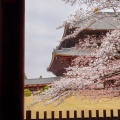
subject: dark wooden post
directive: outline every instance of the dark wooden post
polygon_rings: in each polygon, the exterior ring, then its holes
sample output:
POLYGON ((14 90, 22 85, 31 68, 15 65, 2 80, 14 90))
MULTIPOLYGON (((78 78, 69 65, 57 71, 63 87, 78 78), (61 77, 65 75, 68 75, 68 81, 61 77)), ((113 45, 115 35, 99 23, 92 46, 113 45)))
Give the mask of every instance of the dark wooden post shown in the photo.
POLYGON ((74 114, 74 120, 77 120, 77 111, 75 109, 74 114))
POLYGON ((113 120, 114 114, 113 115, 113 110, 110 110, 110 120, 113 120))
POLYGON ((96 120, 99 120, 99 110, 96 110, 96 120))
POLYGON ((24 0, 0 0, 0 120, 7 120, 11 119, 12 120, 23 120, 24 118, 24 99, 23 95, 24 85, 24 0))
POLYGON ((66 111, 66 118, 69 119, 70 117, 69 111, 66 111))
POLYGON ((84 120, 85 119, 84 116, 84 110, 82 110, 81 113, 81 119, 84 120))
POLYGON ((27 110, 29 111, 26 111, 26 120, 31 120, 31 110, 27 110))
POLYGON ((104 120, 106 120, 106 110, 103 110, 103 116, 104 120))
POLYGON ((47 111, 44 111, 44 120, 48 119, 47 118, 47 111))
POLYGON ((62 111, 59 111, 59 120, 62 120, 62 111))
POLYGON ((39 120, 39 111, 37 111, 36 114, 36 120, 39 120))
POLYGON ((93 111, 89 110, 89 120, 92 120, 92 112, 93 111))
POLYGON ((38 84, 36 87, 37 91, 41 89, 40 88, 38 84))
POLYGON ((120 120, 120 109, 118 109, 118 120, 120 120))
POLYGON ((54 120, 54 111, 52 111, 51 114, 51 119, 54 120))

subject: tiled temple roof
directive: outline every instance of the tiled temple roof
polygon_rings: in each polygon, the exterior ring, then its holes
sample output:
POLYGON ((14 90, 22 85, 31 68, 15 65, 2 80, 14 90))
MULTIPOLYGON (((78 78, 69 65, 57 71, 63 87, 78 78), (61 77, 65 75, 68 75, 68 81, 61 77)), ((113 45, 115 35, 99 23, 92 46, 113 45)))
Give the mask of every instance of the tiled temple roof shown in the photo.
MULTIPOLYGON (((74 56, 87 55, 89 56, 92 52, 92 49, 91 48, 83 49, 74 50, 73 48, 63 48, 59 50, 54 50, 54 52, 53 53, 57 55, 70 56, 74 56)), ((120 58, 120 53, 114 53, 114 56, 118 58, 120 58)))
MULTIPOLYGON (((99 12, 95 14, 94 14, 91 16, 87 18, 85 18, 75 23, 73 26, 74 29, 78 28, 82 28, 84 26, 82 25, 88 22, 88 20, 91 20, 91 24, 87 26, 81 31, 77 33, 77 35, 83 32, 84 31, 88 31, 89 33, 93 31, 95 32, 95 31, 99 32, 98 31, 104 32, 102 31, 106 32, 105 31, 107 32, 109 30, 113 30, 119 26, 120 26, 120 22, 117 21, 120 21, 120 11, 117 16, 116 16, 114 12, 99 12)), ((65 37, 69 34, 67 34, 70 29, 69 26, 70 24, 69 23, 65 26, 64 30, 64 34, 61 40, 60 41, 59 45, 55 48, 57 49, 61 49, 61 48, 65 43, 66 40, 70 39, 69 37, 65 37)), ((73 39, 74 39, 76 38, 71 38, 73 39)))
POLYGON ((94 29, 92 30, 97 29, 102 29, 100 30, 109 29, 114 29, 119 25, 120 25, 114 18, 120 19, 120 13, 118 13, 117 17, 114 12, 100 12, 98 13, 97 13, 89 17, 77 22, 76 23, 74 26, 75 27, 79 27, 83 25, 84 22, 85 24, 88 20, 97 18, 98 20, 89 26, 88 29, 94 29))
POLYGON ((59 50, 54 50, 54 54, 60 55, 71 56, 73 55, 74 56, 86 55, 90 55, 91 51, 91 49, 83 49, 75 50, 71 48, 63 48, 59 50))

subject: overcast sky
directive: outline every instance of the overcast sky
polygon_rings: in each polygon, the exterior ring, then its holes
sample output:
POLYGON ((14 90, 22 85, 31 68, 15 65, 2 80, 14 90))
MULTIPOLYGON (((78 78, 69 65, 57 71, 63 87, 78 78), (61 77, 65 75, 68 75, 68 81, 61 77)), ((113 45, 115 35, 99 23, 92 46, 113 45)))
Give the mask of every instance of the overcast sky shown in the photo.
POLYGON ((72 13, 77 10, 78 6, 70 6, 69 4, 65 4, 62 0, 25 0, 25 72, 27 76, 27 78, 37 78, 41 75, 45 78, 50 77, 54 77, 54 76, 51 72, 47 72, 47 66, 48 68, 51 61, 51 60, 53 48, 57 48, 55 47, 59 45, 59 42, 57 41, 61 40, 64 30, 65 29, 56 29, 56 28, 69 18, 67 17, 72 13))

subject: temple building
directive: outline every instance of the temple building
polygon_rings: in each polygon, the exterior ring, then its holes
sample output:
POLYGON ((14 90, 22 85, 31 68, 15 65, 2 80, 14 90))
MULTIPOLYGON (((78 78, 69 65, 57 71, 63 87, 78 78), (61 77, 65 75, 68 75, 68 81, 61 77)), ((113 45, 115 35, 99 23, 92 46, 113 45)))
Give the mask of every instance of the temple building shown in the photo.
MULTIPOLYGON (((63 73, 67 72, 65 68, 67 68, 71 65, 71 61, 78 56, 86 55, 90 56, 89 55, 91 52, 90 46, 88 49, 82 49, 78 51, 74 51, 73 53, 72 47, 74 47, 79 41, 79 39, 83 39, 84 38, 88 35, 92 36, 93 35, 94 35, 99 38, 99 36, 104 35, 109 31, 114 29, 119 26, 119 24, 117 20, 115 20, 115 18, 120 19, 120 13, 116 15, 114 12, 101 12, 97 13, 88 18, 84 18, 86 19, 79 21, 81 22, 76 22, 76 24, 74 24, 72 28, 68 27, 71 25, 67 24, 64 28, 64 31, 62 39, 60 42, 60 44, 54 49, 52 53, 52 57, 51 62, 48 68, 47 67, 47 71, 52 72, 54 75, 59 76, 63 76, 63 73), (75 30, 80 27, 85 23, 87 23, 90 18, 92 22, 93 23, 81 31, 74 37, 72 37, 70 38, 66 36, 70 35, 75 30)), ((115 56, 115 57, 120 58, 120 53, 116 53, 115 56)), ((100 45, 99 40, 97 44, 100 45)), ((94 44, 91 44, 91 46, 94 46, 94 44)))
MULTIPOLYGON (((89 56, 92 51, 91 50, 91 46, 94 47, 94 45, 92 42, 91 44, 88 48, 84 49, 82 49, 82 48, 74 52, 72 48, 79 42, 79 39, 83 39, 88 35, 93 36, 93 35, 97 38, 98 38, 102 35, 105 35, 108 31, 113 30, 117 27, 119 26, 119 25, 118 21, 113 18, 115 18, 120 19, 120 13, 116 15, 115 13, 111 12, 100 12, 95 14, 90 17, 80 21, 81 22, 76 22, 76 24, 74 24, 72 28, 68 27, 71 25, 67 24, 65 25, 62 39, 57 47, 53 50, 52 54, 52 58, 49 66, 47 69, 48 72, 52 72, 56 77, 46 78, 42 78, 42 77, 34 79, 25 79, 25 88, 28 88, 33 91, 38 90, 42 87, 43 87, 50 84, 52 82, 56 80, 59 80, 61 76, 63 76, 66 71, 66 67, 67 68, 72 65, 71 64, 72 60, 76 58, 77 56, 81 56, 84 55, 89 56), (92 20, 92 24, 87 27, 78 33, 75 37, 72 37, 70 38, 66 36, 70 35, 75 30, 80 27, 85 23, 88 22, 89 18, 90 19, 92 20)), ((117 51, 119 52, 113 55, 118 59, 120 59, 120 51, 117 51)), ((100 43, 98 39, 97 44, 98 45, 100 46, 100 43)), ((107 75, 106 78, 111 76, 112 75, 107 75)), ((120 71, 117 71, 119 72, 115 74, 120 74, 120 71)))

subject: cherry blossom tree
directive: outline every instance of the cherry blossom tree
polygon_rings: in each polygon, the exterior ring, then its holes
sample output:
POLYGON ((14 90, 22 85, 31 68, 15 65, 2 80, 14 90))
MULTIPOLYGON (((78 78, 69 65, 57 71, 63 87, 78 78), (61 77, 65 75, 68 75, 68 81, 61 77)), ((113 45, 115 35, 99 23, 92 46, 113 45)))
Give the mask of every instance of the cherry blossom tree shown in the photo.
MULTIPOLYGON (((61 103, 62 101, 68 97, 73 96, 79 96, 80 99, 93 99, 98 100, 102 98, 109 98, 111 99, 115 97, 116 98, 120 99, 120 60, 118 56, 117 58, 117 54, 120 54, 120 28, 116 26, 116 29, 112 31, 107 32, 107 34, 103 36, 100 36, 99 39, 93 36, 88 36, 82 40, 80 39, 78 44, 76 45, 72 48, 73 52, 78 50, 82 48, 82 49, 86 49, 90 46, 92 52, 88 55, 90 56, 85 55, 79 56, 73 60, 70 67, 66 68, 67 73, 64 73, 65 77, 61 77, 61 79, 50 84, 50 88, 34 98, 33 102, 27 107, 29 107, 39 102, 45 102, 45 105, 52 103, 57 100, 57 105, 61 103), (93 43, 91 47, 91 42, 93 43)), ((71 28, 77 21, 82 21, 87 18, 90 18, 91 15, 95 14, 100 11, 106 9, 112 9, 116 16, 115 20, 119 21, 118 17, 117 17, 119 9, 120 4, 120 0, 101 0, 103 1, 95 0, 62 0, 66 3, 71 3, 69 4, 73 5, 78 3, 80 5, 80 10, 79 10, 74 14, 76 15, 71 15, 71 18, 61 26, 63 27, 69 23, 69 27, 71 28), (85 10, 81 7, 82 5, 86 5, 86 9, 85 10)), ((102 17, 106 17, 109 15, 105 15, 103 16, 99 16, 98 18, 90 19, 86 22, 86 21, 77 29, 70 35, 69 36, 65 36, 62 40, 68 39, 74 37, 78 34, 83 30, 88 27, 99 19, 104 18, 102 17)))

